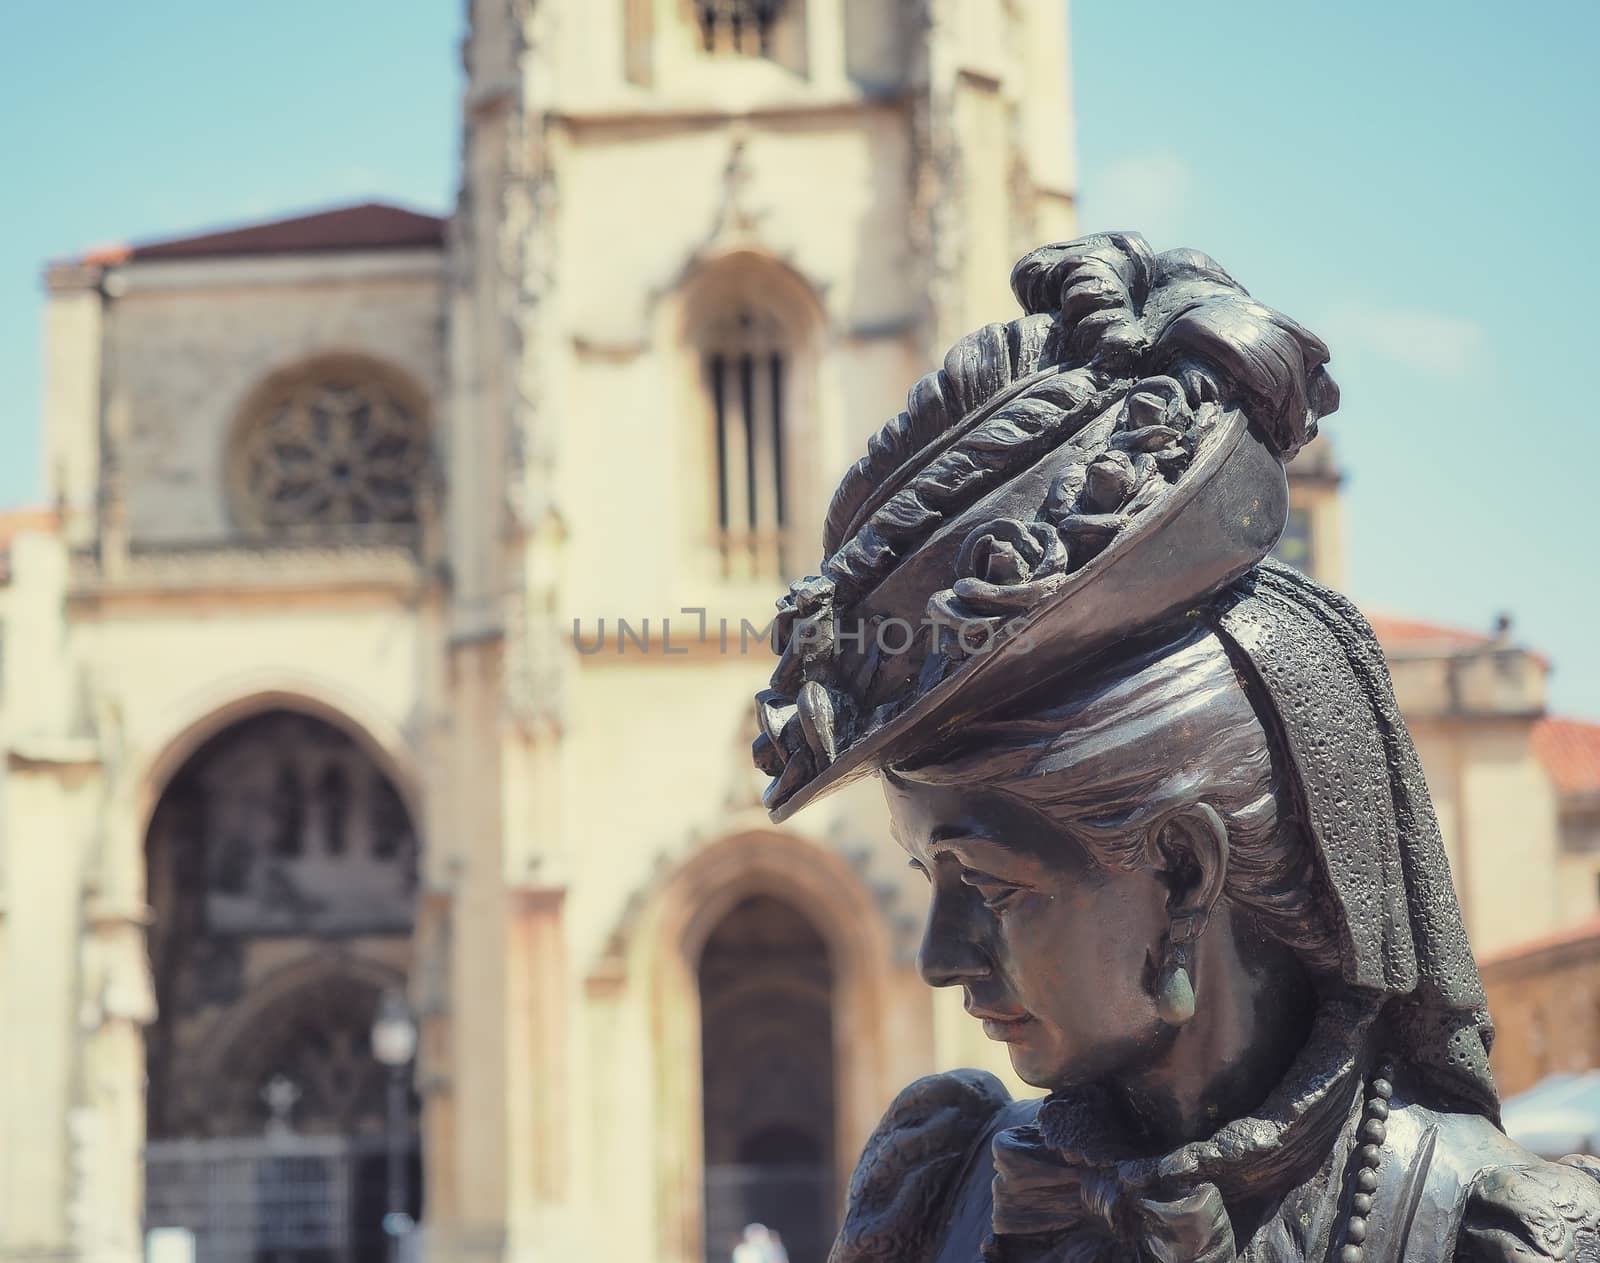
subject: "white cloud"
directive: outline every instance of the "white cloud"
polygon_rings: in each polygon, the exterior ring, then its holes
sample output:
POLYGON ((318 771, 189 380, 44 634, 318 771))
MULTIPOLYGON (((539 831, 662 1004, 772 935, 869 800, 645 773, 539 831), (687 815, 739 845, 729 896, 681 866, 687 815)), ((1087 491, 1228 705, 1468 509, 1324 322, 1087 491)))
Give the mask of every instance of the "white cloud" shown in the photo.
POLYGON ((1194 184, 1192 167, 1176 151, 1162 150, 1127 156, 1109 165, 1084 192, 1082 223, 1098 229, 1132 230, 1142 233, 1157 250, 1170 248, 1181 234, 1182 210, 1194 184))
POLYGON ((1388 306, 1363 300, 1335 303, 1317 329, 1326 328, 1326 337, 1331 347, 1359 348, 1430 377, 1448 378, 1480 369, 1491 350, 1487 329, 1476 320, 1446 312, 1388 306))

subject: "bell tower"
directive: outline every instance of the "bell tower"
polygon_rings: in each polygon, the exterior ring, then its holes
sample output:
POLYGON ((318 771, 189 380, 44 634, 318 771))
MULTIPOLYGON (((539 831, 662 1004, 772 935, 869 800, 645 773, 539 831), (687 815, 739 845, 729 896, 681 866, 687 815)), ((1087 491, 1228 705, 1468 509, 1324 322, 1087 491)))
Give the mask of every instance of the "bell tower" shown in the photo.
MULTIPOLYGON (((1075 232, 1065 6, 1000 0, 552 0, 476 0, 469 38, 462 196, 456 247, 461 305, 455 315, 461 386, 470 390, 474 431, 518 513, 561 517, 575 605, 627 591, 657 605, 697 583, 761 584, 812 565, 821 500, 862 437, 900 408, 899 390, 959 335, 1014 308, 1004 283, 1011 263, 1031 247, 1075 232), (603 501, 569 492, 596 479, 627 482, 636 508, 661 526, 617 557, 603 501)), ((455 565, 481 619, 494 568, 481 517, 491 500, 473 493, 457 499, 455 565)), ((531 518, 500 542, 544 529, 531 518)))
MULTIPOLYGON (((471 0, 460 190, 449 246, 451 379, 444 517, 450 588, 435 722, 445 765, 428 871, 420 938, 449 944, 436 1037, 424 1033, 424 1125, 459 1140, 455 1158, 430 1141, 433 1231, 466 1259, 489 1223, 505 1223, 507 1249, 603 1219, 642 1256, 687 1263, 724 1249, 707 1236, 702 1061, 697 1047, 654 1049, 639 969, 602 991, 563 988, 530 943, 556 944, 582 977, 662 865, 683 862, 703 840, 731 834, 734 807, 749 813, 748 700, 771 667, 760 633, 785 582, 815 570, 827 496, 866 438, 904 406, 904 390, 963 332, 1016 311, 1004 277, 1024 251, 1076 231, 1065 5, 994 0, 471 0), (568 1162, 563 1127, 622 1082, 640 1084, 629 1126, 657 1136, 655 1145, 592 1139, 591 1165, 620 1188, 654 1191, 619 1208, 568 1162), (609 1029, 637 1032, 592 1050, 600 1011, 609 1029)), ((836 1118, 818 1134, 820 1169, 845 1173, 900 1076, 889 1053, 845 1051, 816 1081, 882 1086, 839 1091, 836 1118)))

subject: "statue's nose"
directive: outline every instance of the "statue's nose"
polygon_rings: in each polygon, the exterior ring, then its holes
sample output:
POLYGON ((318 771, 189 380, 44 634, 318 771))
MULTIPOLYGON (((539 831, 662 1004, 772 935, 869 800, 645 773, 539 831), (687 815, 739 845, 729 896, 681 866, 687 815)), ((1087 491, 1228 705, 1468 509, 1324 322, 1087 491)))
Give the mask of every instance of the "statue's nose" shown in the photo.
POLYGON ((936 896, 930 906, 928 919, 918 957, 918 969, 929 986, 940 987, 961 985, 988 977, 992 971, 991 961, 974 932, 975 928, 957 905, 959 901, 936 896))

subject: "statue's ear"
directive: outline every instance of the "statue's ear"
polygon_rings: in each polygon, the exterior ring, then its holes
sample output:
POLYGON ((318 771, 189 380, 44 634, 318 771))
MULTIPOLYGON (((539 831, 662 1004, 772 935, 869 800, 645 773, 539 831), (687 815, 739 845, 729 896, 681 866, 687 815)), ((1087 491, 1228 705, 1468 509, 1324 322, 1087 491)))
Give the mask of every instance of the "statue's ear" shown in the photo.
POLYGON ((1152 828, 1151 839, 1155 861, 1169 889, 1168 912, 1175 926, 1181 925, 1188 931, 1183 937, 1192 939, 1201 934, 1223 891, 1229 866, 1229 843, 1226 825, 1214 808, 1203 802, 1181 808, 1164 817, 1152 828))

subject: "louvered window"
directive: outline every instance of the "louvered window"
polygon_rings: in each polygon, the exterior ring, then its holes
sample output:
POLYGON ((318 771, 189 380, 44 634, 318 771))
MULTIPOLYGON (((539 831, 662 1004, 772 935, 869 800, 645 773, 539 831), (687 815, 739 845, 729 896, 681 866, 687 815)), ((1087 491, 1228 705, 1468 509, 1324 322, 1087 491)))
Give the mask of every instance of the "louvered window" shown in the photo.
POLYGON ((703 46, 709 52, 767 56, 771 54, 773 32, 784 8, 784 0, 695 0, 695 8, 701 31, 703 46))
POLYGON ((732 579, 778 577, 786 572, 784 551, 787 514, 785 491, 784 411, 789 362, 777 320, 753 308, 741 306, 708 331, 703 358, 705 384, 714 434, 719 548, 724 576, 732 579))

